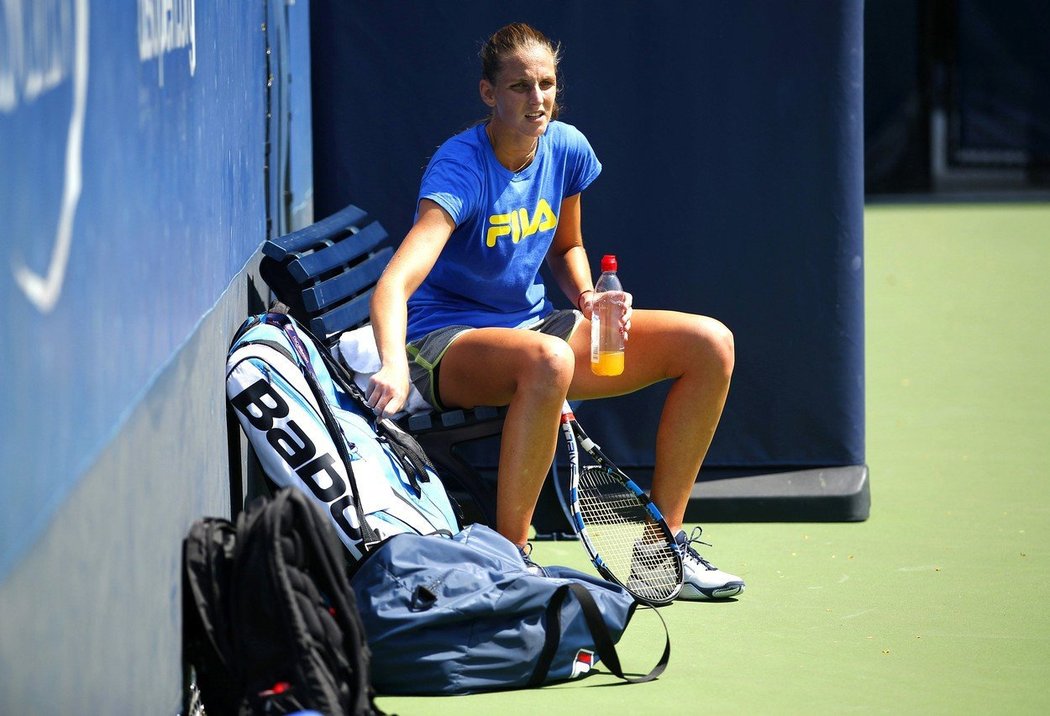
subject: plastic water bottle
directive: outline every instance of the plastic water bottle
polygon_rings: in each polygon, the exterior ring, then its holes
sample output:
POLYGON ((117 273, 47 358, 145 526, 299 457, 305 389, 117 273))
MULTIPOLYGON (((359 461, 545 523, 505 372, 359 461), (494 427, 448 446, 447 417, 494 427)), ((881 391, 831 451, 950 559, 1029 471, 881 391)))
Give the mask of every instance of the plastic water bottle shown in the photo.
POLYGON ((602 272, 595 286, 595 298, 592 305, 591 328, 591 367, 594 374, 604 376, 619 376, 624 370, 624 342, 620 327, 620 320, 624 311, 624 302, 623 289, 617 274, 617 260, 615 255, 604 255, 601 262, 602 272))

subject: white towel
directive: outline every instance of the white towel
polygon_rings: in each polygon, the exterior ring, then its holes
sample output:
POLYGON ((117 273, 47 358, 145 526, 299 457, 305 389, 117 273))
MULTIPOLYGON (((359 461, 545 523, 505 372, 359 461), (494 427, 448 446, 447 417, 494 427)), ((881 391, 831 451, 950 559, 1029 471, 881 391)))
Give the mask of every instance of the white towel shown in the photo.
MULTIPOLYGON (((370 377, 381 368, 381 362, 371 324, 343 333, 340 337, 337 349, 344 363, 353 372, 355 384, 366 394, 370 377)), ((411 385, 409 395, 402 411, 393 417, 397 419, 405 415, 432 411, 434 409, 423 397, 414 385, 411 385)))

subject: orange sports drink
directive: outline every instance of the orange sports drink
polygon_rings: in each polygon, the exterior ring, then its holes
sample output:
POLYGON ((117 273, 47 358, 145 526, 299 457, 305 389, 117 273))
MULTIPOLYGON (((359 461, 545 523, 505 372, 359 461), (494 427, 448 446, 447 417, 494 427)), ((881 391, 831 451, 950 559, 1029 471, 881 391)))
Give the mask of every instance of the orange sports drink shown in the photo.
POLYGON ((597 361, 592 360, 591 367, 594 374, 602 376, 616 376, 622 374, 624 367, 624 351, 600 351, 597 357, 597 361))
POLYGON ((591 328, 591 368, 593 373, 600 376, 618 376, 624 371, 624 338, 619 326, 625 309, 623 290, 617 275, 617 261, 615 255, 605 255, 601 261, 602 273, 595 285, 595 299, 592 305, 591 328))

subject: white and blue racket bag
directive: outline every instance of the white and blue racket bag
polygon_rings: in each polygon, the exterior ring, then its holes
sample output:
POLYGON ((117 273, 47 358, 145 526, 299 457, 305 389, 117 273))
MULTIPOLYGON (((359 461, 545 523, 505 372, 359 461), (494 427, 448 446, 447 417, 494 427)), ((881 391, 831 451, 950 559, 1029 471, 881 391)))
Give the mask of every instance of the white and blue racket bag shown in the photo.
POLYGON ((378 421, 349 376, 341 375, 342 368, 290 316, 280 313, 266 313, 249 318, 239 329, 228 354, 226 377, 227 398, 253 448, 268 479, 277 487, 292 487, 304 492, 329 515, 355 566, 377 546, 394 535, 406 533, 450 538, 460 530, 459 519, 437 474, 416 441, 389 420, 378 421))

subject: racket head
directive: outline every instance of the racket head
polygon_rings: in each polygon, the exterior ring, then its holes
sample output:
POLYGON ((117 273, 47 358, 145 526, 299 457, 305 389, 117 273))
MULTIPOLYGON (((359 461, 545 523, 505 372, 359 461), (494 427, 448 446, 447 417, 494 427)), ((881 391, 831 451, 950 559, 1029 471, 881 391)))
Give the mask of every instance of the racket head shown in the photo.
POLYGON ((618 469, 610 465, 592 465, 578 472, 570 492, 574 525, 597 570, 606 578, 621 585, 640 601, 656 605, 670 603, 682 589, 683 570, 680 550, 657 507, 643 490, 618 469))

